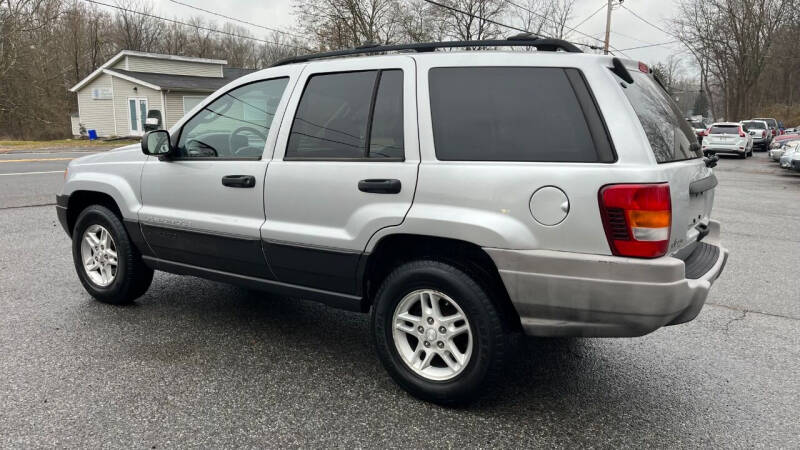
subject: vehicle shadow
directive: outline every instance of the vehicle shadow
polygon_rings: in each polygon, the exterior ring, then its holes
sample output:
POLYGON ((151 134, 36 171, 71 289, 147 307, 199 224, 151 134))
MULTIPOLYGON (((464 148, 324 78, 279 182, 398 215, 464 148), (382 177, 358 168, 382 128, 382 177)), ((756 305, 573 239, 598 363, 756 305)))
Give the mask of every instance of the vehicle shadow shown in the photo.
MULTIPOLYGON (((394 384, 378 360, 371 336, 368 315, 338 310, 303 300, 277 297, 198 279, 159 274, 153 288, 133 307, 117 309, 127 320, 148 326, 149 339, 128 341, 126 349, 135 359, 154 360, 173 365, 188 365, 185 370, 219 370, 242 365, 242 358, 252 361, 266 361, 261 367, 272 379, 285 377, 282 372, 296 374, 286 383, 294 383, 293 389, 329 392, 360 386, 375 396, 428 408, 432 406, 411 397, 394 384), (271 361, 280 361, 282 368, 278 370, 271 366, 271 361)), ((456 409, 478 414, 494 414, 499 410, 513 411, 518 421, 548 412, 562 417, 601 399, 607 400, 592 407, 623 415, 630 400, 657 408, 669 389, 658 383, 642 383, 634 376, 620 374, 637 369, 625 366, 624 358, 598 345, 591 339, 550 339, 520 338, 514 347, 504 371, 475 403, 456 409)), ((108 306, 94 303, 90 308, 94 314, 107 316, 97 321, 108 320, 108 306)))

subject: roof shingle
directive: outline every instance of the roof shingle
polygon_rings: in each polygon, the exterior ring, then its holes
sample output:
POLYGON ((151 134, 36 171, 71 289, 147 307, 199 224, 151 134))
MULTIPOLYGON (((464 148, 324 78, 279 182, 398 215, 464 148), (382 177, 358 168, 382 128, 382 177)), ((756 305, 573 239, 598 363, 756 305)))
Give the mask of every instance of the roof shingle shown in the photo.
POLYGON ((257 71, 253 69, 229 68, 223 68, 223 77, 207 77, 180 75, 157 73, 128 71, 114 68, 111 71, 149 83, 160 87, 166 90, 179 90, 202 91, 212 92, 232 81, 242 76, 257 71))

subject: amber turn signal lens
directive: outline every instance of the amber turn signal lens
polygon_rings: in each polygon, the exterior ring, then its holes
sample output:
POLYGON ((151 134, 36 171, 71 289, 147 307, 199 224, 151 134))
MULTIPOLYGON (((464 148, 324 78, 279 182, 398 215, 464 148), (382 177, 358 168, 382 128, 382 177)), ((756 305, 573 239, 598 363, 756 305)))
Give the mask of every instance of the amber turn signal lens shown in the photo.
POLYGON ((671 224, 671 211, 659 211, 637 210, 628 210, 627 213, 629 221, 631 227, 656 228, 669 227, 671 224))

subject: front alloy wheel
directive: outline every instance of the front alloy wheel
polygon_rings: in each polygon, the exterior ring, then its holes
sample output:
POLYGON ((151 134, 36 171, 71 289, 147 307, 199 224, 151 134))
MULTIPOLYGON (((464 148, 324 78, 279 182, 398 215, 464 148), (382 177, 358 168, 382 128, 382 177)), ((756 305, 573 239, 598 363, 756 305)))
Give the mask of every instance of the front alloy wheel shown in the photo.
POLYGON ((109 285, 113 282, 117 272, 118 263, 117 259, 116 244, 108 231, 102 225, 94 224, 87 228, 83 235, 81 243, 81 255, 85 272, 92 282, 99 286, 104 287, 109 285))

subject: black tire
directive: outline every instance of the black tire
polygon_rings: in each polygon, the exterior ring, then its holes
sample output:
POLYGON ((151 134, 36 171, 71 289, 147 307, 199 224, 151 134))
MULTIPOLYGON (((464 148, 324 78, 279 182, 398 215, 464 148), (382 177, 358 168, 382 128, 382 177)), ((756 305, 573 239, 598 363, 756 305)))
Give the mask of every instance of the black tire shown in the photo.
POLYGON ((445 405, 461 404, 473 399, 479 394, 484 386, 499 373, 511 348, 510 335, 505 329, 500 310, 489 297, 487 289, 466 272, 446 262, 430 260, 419 260, 404 264, 395 269, 383 282, 376 296, 372 312, 372 327, 378 355, 385 368, 396 382, 409 393, 421 399, 445 405), (472 331, 473 344, 471 357, 463 370, 453 378, 445 381, 433 381, 415 373, 406 364, 395 346, 392 323, 394 312, 401 300, 408 294, 418 289, 432 289, 445 294, 455 300, 466 316, 472 331))
POLYGON ((118 305, 127 304, 141 296, 148 290, 153 278, 154 271, 144 264, 140 254, 133 245, 121 221, 114 212, 101 205, 92 205, 83 210, 78 216, 72 235, 73 239, 72 246, 73 260, 78 277, 88 293, 101 302, 118 305), (81 253, 81 244, 85 230, 94 224, 101 225, 109 232, 116 245, 117 259, 117 271, 112 282, 107 286, 101 286, 92 281, 84 268, 81 253))

